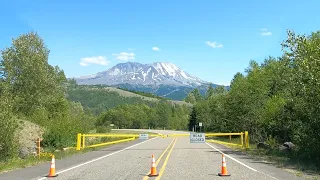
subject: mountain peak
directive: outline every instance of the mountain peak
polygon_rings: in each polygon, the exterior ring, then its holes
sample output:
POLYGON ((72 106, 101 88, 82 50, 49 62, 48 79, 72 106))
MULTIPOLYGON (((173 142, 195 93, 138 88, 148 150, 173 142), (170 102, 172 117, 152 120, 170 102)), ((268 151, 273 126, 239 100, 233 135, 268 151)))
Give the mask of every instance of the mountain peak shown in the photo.
POLYGON ((174 64, 169 62, 156 62, 149 64, 143 64, 136 62, 126 62, 124 63, 120 63, 111 68, 106 71, 101 72, 94 75, 83 77, 76 79, 79 84, 100 84, 115 85, 127 83, 128 84, 153 85, 160 85, 165 84, 165 85, 188 86, 197 86, 206 83, 198 78, 192 76, 182 70, 174 64))

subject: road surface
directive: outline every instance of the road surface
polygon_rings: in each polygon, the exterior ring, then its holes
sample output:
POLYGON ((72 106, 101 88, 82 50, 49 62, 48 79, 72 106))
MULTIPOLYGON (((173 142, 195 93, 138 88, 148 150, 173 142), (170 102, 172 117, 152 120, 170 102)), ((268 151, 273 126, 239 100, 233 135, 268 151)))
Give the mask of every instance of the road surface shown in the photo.
MULTIPOLYGON (((276 167, 261 162, 255 161, 246 156, 219 145, 208 143, 190 143, 188 137, 172 137, 164 138, 158 137, 147 140, 140 140, 114 145, 108 148, 70 157, 63 160, 56 160, 56 172, 59 176, 51 179, 62 180, 121 180, 161 179, 166 180, 207 180, 226 178, 226 179, 235 180, 253 179, 257 180, 284 179, 297 180, 302 178, 276 167), (219 177, 217 174, 221 171, 222 151, 226 156, 227 171, 232 175, 228 177, 219 177), (151 167, 151 154, 155 155, 157 167, 156 168, 160 176, 150 178, 147 176, 151 167)), ((0 175, 0 179, 17 180, 21 179, 44 180, 49 170, 49 162, 36 166, 5 173, 0 175)), ((163 134, 180 133, 184 132, 162 131, 155 131, 163 134)))

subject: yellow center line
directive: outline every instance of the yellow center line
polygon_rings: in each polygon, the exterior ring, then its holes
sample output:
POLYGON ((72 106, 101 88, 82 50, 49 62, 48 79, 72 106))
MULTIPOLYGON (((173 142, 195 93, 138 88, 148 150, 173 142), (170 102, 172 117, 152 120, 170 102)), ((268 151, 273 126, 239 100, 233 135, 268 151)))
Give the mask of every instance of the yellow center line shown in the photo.
MULTIPOLYGON (((158 165, 162 158, 169 148, 176 138, 177 137, 173 138, 173 139, 167 147, 160 156, 157 160, 156 163, 156 167, 158 165)), ((148 175, 151 173, 150 170, 149 171, 145 177, 144 176, 143 180, 146 180, 150 177, 148 175)))
POLYGON ((160 170, 159 175, 156 179, 156 180, 160 180, 160 179, 163 174, 166 167, 167 163, 172 151, 173 150, 177 140, 177 138, 176 138, 174 143, 171 148, 162 166, 160 170))

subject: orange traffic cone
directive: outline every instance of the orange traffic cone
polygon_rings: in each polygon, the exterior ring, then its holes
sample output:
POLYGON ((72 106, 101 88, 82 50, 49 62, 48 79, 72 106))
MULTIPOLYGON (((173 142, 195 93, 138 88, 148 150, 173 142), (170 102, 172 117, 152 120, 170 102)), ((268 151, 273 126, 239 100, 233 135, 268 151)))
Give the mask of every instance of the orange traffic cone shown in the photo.
POLYGON ((223 153, 222 155, 222 166, 221 173, 218 173, 219 176, 230 176, 230 175, 227 170, 225 157, 223 153))
POLYGON ((150 172, 151 172, 149 175, 149 177, 154 177, 160 175, 158 174, 157 173, 155 161, 154 154, 152 154, 152 164, 150 172))
POLYGON ((55 173, 55 160, 54 155, 52 155, 52 159, 50 167, 49 173, 47 177, 56 177, 57 175, 55 173))

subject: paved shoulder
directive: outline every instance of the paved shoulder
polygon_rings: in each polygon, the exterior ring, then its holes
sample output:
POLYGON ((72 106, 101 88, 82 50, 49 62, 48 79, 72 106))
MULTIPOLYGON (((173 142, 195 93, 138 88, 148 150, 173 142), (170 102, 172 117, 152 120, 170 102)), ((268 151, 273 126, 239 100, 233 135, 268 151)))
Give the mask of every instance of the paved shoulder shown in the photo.
MULTIPOLYGON (((92 160, 111 153, 116 152, 123 149, 134 145, 143 142, 143 140, 134 140, 136 141, 127 142, 119 144, 113 145, 104 149, 96 151, 93 151, 82 154, 77 154, 70 157, 68 157, 62 160, 56 160, 56 172, 58 172, 64 169, 92 160)), ((37 177, 40 178, 46 176, 49 172, 50 162, 45 162, 47 163, 42 163, 38 165, 21 169, 16 170, 0 174, 0 180, 21 180, 32 179, 37 177)))
POLYGON ((239 151, 235 151, 229 148, 222 145, 211 143, 207 143, 214 149, 220 151, 224 153, 228 156, 250 167, 251 167, 260 173, 260 174, 265 175, 271 178, 272 179, 276 179, 283 180, 281 179, 299 180, 304 179, 303 177, 299 177, 292 173, 286 171, 280 168, 278 168, 273 164, 262 161, 256 160, 252 157, 248 156, 245 154, 239 151))

